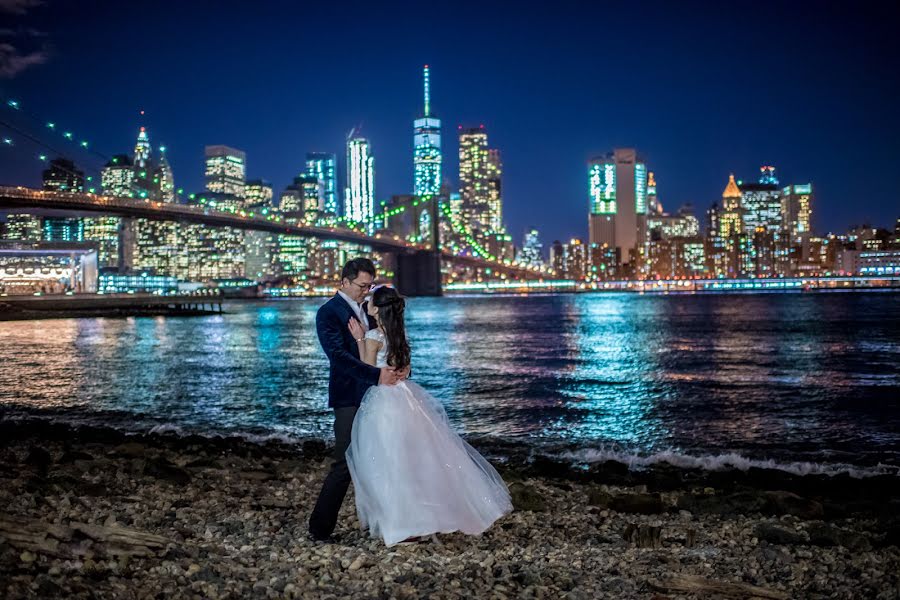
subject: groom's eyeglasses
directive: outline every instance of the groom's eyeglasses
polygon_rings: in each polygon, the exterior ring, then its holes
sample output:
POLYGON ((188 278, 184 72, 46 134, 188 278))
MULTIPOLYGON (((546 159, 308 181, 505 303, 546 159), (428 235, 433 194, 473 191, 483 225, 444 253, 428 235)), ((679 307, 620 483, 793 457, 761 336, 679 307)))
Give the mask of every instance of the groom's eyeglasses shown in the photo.
POLYGON ((365 284, 361 284, 353 281, 350 281, 351 284, 356 286, 360 288, 362 290, 366 290, 366 291, 370 290, 374 287, 374 283, 365 284))

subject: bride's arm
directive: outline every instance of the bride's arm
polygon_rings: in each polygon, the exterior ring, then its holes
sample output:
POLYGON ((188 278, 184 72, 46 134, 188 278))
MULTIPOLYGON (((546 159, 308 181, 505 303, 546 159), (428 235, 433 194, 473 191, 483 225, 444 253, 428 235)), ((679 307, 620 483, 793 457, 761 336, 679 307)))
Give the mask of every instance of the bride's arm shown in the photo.
POLYGON ((379 341, 369 338, 365 338, 357 341, 361 359, 366 363, 374 366, 376 363, 377 354, 382 345, 379 341))
POLYGON ((367 364, 374 366, 376 363, 377 353, 381 346, 381 342, 366 337, 366 331, 360 323, 355 319, 350 319, 348 326, 352 335, 357 342, 360 359, 367 364))

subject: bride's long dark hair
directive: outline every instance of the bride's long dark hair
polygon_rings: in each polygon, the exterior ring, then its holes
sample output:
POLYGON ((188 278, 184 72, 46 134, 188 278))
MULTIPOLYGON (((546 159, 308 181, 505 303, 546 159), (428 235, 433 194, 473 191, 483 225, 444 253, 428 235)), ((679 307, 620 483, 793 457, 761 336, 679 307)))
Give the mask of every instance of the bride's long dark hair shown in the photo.
POLYGON ((372 300, 373 305, 379 308, 377 315, 381 325, 384 330, 388 347, 388 356, 387 361, 390 366, 400 369, 410 366, 411 358, 411 351, 406 337, 404 317, 405 309, 405 300, 393 287, 381 286, 374 290, 372 300))

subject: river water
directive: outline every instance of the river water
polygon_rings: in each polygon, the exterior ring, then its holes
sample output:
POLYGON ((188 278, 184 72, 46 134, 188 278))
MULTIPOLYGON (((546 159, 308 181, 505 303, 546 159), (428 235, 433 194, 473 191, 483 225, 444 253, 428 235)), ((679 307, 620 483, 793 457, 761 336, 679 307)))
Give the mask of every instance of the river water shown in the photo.
MULTIPOLYGON (((476 445, 499 448, 506 442, 581 463, 616 458, 638 465, 663 460, 684 466, 769 465, 797 472, 897 473, 900 468, 900 295, 887 293, 811 293, 807 294, 656 295, 608 294, 455 297, 410 299, 407 313, 415 380, 443 400, 453 422, 476 445)), ((315 337, 314 316, 324 298, 229 303, 226 315, 192 318, 65 319, 0 323, 0 418, 36 416, 129 429, 292 439, 330 438, 331 421, 326 399, 327 363, 315 337)))

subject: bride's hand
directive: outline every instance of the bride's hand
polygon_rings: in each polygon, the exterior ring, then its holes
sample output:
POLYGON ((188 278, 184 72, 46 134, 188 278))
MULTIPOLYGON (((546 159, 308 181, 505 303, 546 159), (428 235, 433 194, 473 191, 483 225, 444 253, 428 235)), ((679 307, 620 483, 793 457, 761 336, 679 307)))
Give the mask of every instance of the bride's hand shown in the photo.
POLYGON ((348 327, 354 339, 358 341, 364 337, 366 332, 358 320, 354 318, 350 318, 348 323, 348 327))

